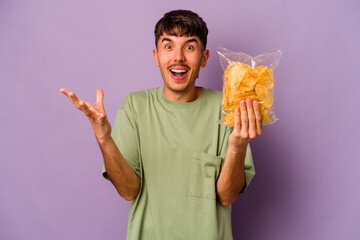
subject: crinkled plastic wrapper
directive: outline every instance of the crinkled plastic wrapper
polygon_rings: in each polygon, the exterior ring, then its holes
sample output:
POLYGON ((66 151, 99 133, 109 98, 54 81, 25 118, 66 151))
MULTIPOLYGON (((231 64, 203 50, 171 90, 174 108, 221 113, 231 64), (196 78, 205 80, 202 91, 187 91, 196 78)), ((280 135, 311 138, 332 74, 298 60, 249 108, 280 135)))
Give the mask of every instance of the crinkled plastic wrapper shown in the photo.
POLYGON ((218 53, 221 65, 224 71, 223 82, 222 116, 218 123, 230 126, 234 126, 234 114, 235 108, 240 106, 240 101, 242 100, 249 99, 258 101, 261 113, 262 119, 264 125, 271 124, 279 120, 275 117, 274 108, 274 89, 275 81, 273 75, 274 70, 277 66, 280 60, 282 54, 282 50, 278 48, 257 56, 253 57, 241 52, 234 52, 228 49, 222 48, 218 48, 218 53))

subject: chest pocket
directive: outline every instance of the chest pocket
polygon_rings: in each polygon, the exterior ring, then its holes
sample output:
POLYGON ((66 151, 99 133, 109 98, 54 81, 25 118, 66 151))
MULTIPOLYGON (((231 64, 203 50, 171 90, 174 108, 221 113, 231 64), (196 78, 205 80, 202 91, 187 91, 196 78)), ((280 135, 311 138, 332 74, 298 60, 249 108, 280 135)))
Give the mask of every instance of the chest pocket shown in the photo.
POLYGON ((190 197, 207 198, 213 199, 216 198, 216 188, 215 184, 220 172, 220 168, 223 160, 222 158, 214 155, 202 152, 194 152, 191 161, 190 168, 191 166, 190 173, 189 190, 188 194, 190 197))

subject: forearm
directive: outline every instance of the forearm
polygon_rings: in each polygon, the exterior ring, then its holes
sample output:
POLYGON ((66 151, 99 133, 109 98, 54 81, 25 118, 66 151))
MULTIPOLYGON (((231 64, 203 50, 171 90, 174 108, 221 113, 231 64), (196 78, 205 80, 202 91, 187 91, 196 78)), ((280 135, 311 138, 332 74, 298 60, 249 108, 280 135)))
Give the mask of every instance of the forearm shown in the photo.
POLYGON ((235 108, 234 117, 234 128, 228 139, 229 147, 225 161, 225 162, 217 182, 217 194, 219 202, 226 207, 236 201, 238 195, 245 185, 246 185, 244 163, 245 160, 247 147, 250 141, 262 134, 262 122, 260 110, 258 102, 247 99, 240 101, 240 108, 235 108), (241 114, 241 120, 239 119, 241 114))
POLYGON ((217 189, 217 194, 218 200, 223 206, 227 206, 235 202, 240 192, 243 188, 246 183, 245 179, 244 162, 245 159, 247 146, 246 145, 241 148, 236 150, 230 147, 229 148, 226 156, 225 163, 222 169, 216 185, 217 189))
POLYGON ((140 187, 140 179, 126 161, 119 150, 117 146, 111 137, 109 137, 105 140, 98 143, 103 154, 105 166, 108 177, 115 187, 120 195, 126 200, 130 200, 134 199, 137 195, 139 191, 140 187))
POLYGON ((88 118, 93 129, 94 133, 102 152, 108 176, 111 181, 121 196, 128 200, 131 200, 137 196, 140 188, 140 179, 127 163, 113 140, 111 136, 111 127, 104 109, 103 100, 104 94, 101 89, 96 90, 97 97, 94 105, 80 99, 72 92, 63 88, 59 91, 64 93, 71 101, 77 109, 81 110, 88 118))

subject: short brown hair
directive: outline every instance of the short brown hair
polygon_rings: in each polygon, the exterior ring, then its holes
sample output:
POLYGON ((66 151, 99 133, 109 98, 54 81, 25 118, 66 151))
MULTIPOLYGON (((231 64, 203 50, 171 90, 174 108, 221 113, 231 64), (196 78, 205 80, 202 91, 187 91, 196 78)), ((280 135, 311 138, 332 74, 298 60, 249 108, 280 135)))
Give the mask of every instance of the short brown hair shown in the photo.
POLYGON ((157 48, 157 42, 164 32, 169 35, 174 36, 195 36, 199 37, 200 41, 201 41, 203 46, 203 50, 207 49, 206 48, 208 31, 207 25, 199 15, 189 10, 174 10, 164 14, 164 15, 157 23, 155 27, 155 45, 157 48))

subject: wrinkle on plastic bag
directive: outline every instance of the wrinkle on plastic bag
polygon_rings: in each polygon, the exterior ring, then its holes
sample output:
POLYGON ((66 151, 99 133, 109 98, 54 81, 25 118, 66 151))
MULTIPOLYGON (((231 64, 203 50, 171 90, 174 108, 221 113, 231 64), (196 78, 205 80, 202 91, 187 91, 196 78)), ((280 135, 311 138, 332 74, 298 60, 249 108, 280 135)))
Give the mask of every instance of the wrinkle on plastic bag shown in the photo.
POLYGON ((278 120, 275 115, 273 101, 275 79, 274 81, 273 72, 279 63, 282 53, 281 48, 277 48, 257 56, 253 57, 241 52, 235 52, 225 48, 219 48, 217 52, 219 57, 221 66, 224 71, 223 80, 222 116, 218 123, 230 126, 234 126, 234 114, 235 108, 240 106, 240 101, 248 98, 254 101, 258 101, 263 123, 265 125, 274 123, 278 120))

